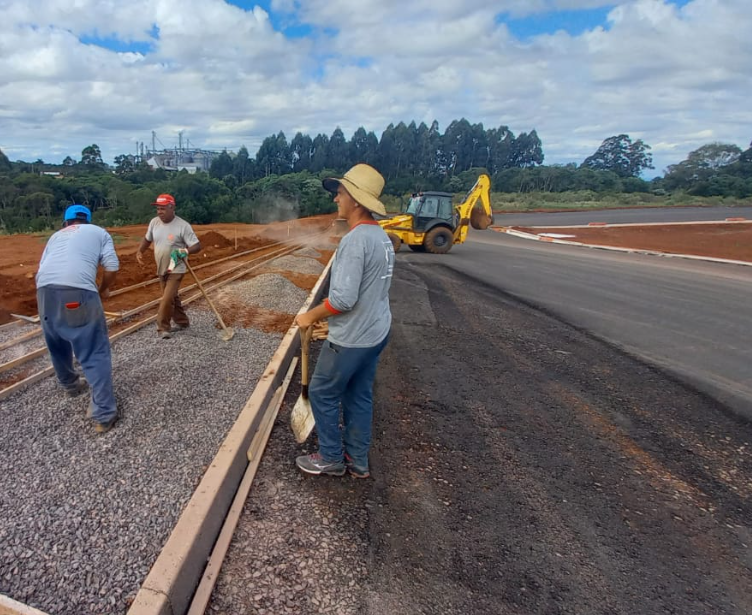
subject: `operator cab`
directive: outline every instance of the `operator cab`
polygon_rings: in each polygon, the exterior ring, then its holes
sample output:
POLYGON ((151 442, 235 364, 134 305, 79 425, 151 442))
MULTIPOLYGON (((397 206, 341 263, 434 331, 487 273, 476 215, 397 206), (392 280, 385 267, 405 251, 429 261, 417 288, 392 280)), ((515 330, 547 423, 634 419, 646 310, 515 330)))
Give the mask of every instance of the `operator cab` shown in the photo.
POLYGON ((443 192, 420 192, 422 193, 413 194, 407 203, 404 213, 409 214, 413 216, 413 228, 415 232, 424 232, 440 220, 448 224, 454 229, 457 223, 454 210, 452 203, 452 194, 443 192))

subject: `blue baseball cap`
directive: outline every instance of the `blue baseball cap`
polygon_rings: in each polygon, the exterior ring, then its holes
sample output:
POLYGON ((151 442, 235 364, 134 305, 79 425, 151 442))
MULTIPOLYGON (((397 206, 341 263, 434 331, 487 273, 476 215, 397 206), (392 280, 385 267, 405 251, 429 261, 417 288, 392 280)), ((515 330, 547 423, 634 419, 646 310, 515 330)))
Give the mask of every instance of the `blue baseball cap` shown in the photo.
POLYGON ((91 211, 86 207, 82 205, 75 204, 70 206, 65 210, 64 217, 64 221, 77 220, 84 220, 88 223, 92 222, 91 221, 91 211))

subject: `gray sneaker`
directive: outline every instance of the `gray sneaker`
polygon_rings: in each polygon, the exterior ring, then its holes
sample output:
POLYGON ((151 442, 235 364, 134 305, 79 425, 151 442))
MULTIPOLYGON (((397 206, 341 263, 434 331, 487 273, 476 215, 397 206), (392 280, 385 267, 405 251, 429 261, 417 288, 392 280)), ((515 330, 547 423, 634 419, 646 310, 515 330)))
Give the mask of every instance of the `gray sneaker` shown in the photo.
POLYGON ((71 385, 65 387, 67 395, 70 397, 76 397, 85 391, 88 387, 88 382, 83 376, 79 376, 75 383, 71 385))
POLYGON ((349 454, 345 453, 344 458, 344 463, 346 467, 348 473, 355 478, 363 479, 370 478, 370 470, 366 467, 361 467, 355 464, 354 460, 350 456, 349 454))
POLYGON ((318 452, 310 455, 300 456, 296 458, 296 465, 302 471, 309 474, 318 475, 324 474, 334 476, 343 476, 346 471, 345 465, 342 461, 336 462, 329 462, 324 460, 318 452))

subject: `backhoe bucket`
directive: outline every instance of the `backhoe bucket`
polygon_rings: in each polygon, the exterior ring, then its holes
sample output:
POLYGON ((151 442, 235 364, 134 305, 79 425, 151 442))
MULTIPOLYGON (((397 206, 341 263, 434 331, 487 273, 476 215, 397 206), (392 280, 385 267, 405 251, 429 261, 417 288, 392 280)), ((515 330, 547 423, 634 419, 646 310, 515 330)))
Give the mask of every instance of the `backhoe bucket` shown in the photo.
POLYGON ((482 208, 478 207, 474 207, 471 211, 470 220, 471 227, 477 230, 487 230, 493 223, 493 216, 488 216, 482 208))

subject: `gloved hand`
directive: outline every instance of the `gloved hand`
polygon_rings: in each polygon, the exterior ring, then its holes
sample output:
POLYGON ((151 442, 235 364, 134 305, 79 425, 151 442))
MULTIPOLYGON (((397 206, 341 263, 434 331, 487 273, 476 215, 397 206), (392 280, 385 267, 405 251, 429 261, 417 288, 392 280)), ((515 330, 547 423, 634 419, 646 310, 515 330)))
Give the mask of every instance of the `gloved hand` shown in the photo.
POLYGON ((174 270, 174 269, 180 261, 186 259, 188 255, 187 249, 183 248, 179 249, 172 249, 170 256, 170 262, 166 271, 170 272, 174 270))

